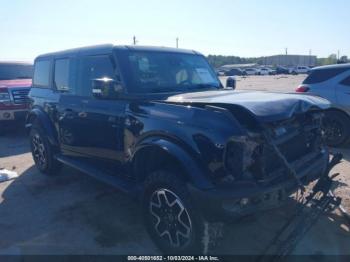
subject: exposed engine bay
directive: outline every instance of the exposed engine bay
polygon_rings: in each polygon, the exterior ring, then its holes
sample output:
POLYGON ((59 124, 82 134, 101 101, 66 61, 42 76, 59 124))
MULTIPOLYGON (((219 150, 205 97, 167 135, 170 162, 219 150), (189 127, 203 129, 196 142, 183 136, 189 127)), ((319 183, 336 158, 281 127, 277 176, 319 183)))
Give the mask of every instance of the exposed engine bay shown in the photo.
POLYGON ((259 183, 264 184, 268 183, 271 184, 277 183, 286 178, 287 175, 293 176, 301 186, 303 181, 299 181, 300 173, 308 166, 324 155, 328 153, 322 138, 322 113, 309 111, 311 112, 295 116, 291 119, 265 124, 262 127, 261 133, 255 132, 249 132, 247 137, 235 137, 230 140, 225 149, 225 167, 227 171, 235 180, 246 179, 253 179, 259 183))

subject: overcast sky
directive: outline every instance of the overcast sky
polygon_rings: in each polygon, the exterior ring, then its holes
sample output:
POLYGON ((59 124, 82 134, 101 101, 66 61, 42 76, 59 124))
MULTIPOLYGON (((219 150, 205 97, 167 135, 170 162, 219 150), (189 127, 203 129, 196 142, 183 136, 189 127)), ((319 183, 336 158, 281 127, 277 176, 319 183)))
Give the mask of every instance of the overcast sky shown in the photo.
POLYGON ((234 55, 248 57, 273 55, 283 53, 287 46, 289 54, 308 54, 311 48, 313 54, 323 57, 340 50, 341 55, 350 55, 350 0, 234 0, 197 0, 145 0, 141 1, 131 0, 120 1, 114 0, 97 0, 93 1, 73 0, 47 1, 35 0, 0 0, 0 60, 33 60, 38 54, 75 47, 104 43, 131 44, 135 34, 140 45, 174 46, 179 36, 179 47, 197 50, 205 54, 234 55))

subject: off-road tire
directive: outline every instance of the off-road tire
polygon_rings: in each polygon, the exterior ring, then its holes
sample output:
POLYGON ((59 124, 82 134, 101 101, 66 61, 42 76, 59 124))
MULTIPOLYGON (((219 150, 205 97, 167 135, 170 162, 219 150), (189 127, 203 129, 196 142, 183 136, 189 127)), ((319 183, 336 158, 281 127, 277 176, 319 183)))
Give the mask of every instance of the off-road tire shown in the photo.
POLYGON ((33 158, 36 166, 41 173, 48 175, 55 175, 59 173, 62 167, 62 163, 56 160, 54 156, 57 151, 50 143, 46 135, 40 126, 36 125, 31 128, 29 136, 30 138, 30 145, 33 158), (38 152, 39 149, 38 147, 39 145, 42 151, 38 152))
POLYGON ((349 142, 350 136, 350 118, 345 115, 346 114, 341 112, 335 111, 330 111, 326 112, 325 117, 323 121, 323 125, 325 132, 325 138, 327 145, 334 147, 344 146, 349 142))
MULTIPOLYGON (((204 254, 208 252, 209 247, 214 246, 216 239, 210 236, 210 224, 206 222, 194 205, 185 183, 173 173, 166 170, 159 170, 149 175, 145 182, 145 189, 142 201, 142 205, 145 225, 150 236, 155 243, 164 254, 204 254), (164 218, 164 214, 172 216, 178 215, 175 224, 175 228, 182 230, 176 232, 184 233, 190 237, 184 239, 183 235, 176 234, 179 238, 174 242, 179 243, 178 248, 171 244, 170 233, 163 235, 159 233, 162 226, 164 232, 172 226, 166 227, 166 221, 170 223, 168 218, 164 218), (169 205, 163 203, 170 203, 176 209, 181 210, 181 204, 185 210, 179 216, 177 212, 169 211, 169 205), (191 226, 190 231, 186 230, 184 224, 191 226), (174 194, 181 203, 175 202, 174 194), (155 208, 154 201, 161 206, 155 208), (168 196, 165 199, 162 191, 168 196), (157 221, 161 221, 157 227, 157 221), (161 197, 163 201, 159 201, 161 197), (168 201, 163 200, 168 199, 168 201), (157 219, 158 214, 160 214, 157 219)), ((172 227, 168 232, 174 232, 172 227)))

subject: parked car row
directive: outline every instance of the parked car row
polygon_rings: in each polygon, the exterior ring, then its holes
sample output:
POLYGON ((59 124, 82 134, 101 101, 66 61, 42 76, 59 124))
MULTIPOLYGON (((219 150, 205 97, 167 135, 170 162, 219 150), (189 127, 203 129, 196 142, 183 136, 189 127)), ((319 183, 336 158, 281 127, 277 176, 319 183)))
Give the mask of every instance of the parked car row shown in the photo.
POLYGON ((266 75, 287 74, 291 74, 295 75, 300 74, 306 74, 310 71, 309 67, 304 66, 288 67, 279 66, 275 67, 265 67, 243 68, 233 68, 226 70, 217 70, 217 74, 220 76, 242 76, 261 75, 266 75))

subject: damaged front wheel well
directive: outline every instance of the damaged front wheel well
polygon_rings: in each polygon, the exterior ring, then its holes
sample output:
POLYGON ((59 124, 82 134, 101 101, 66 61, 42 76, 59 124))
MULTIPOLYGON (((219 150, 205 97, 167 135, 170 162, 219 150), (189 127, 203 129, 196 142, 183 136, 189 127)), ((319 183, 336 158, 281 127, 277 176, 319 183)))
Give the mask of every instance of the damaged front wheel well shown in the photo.
POLYGON ((155 146, 148 146, 139 150, 134 157, 132 164, 132 168, 135 178, 140 181, 144 181, 147 177, 149 175, 153 172, 160 169, 165 169, 174 172, 176 172, 183 181, 187 181, 188 179, 186 172, 179 160, 177 159, 165 150, 159 147, 155 146))

